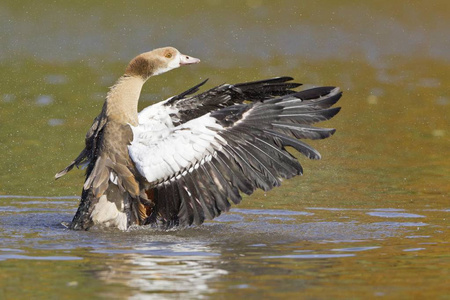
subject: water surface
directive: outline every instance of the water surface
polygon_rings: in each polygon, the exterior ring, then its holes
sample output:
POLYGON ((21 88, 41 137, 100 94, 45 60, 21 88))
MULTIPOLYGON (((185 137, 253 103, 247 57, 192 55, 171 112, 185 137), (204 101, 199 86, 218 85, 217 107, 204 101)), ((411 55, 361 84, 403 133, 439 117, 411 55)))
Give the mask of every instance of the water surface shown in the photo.
POLYGON ((295 1, 229 1, 212 0, 154 4, 144 1, 105 4, 100 1, 79 1, 73 4, 29 1, 3 1, 0 7, 0 163, 0 299, 99 298, 132 299, 193 298, 370 299, 450 299, 449 215, 450 211, 450 45, 447 41, 450 13, 446 1, 404 4, 385 1, 362 3, 355 1, 321 1, 302 3, 295 1), (311 142, 322 154, 322 161, 308 161, 301 157, 305 175, 284 182, 282 187, 266 193, 258 192, 228 213, 202 226, 166 232, 145 228, 133 228, 127 232, 94 229, 88 232, 71 232, 61 224, 70 221, 75 211, 83 180, 83 171, 76 171, 55 182, 52 177, 82 150, 84 134, 99 111, 109 86, 121 75, 128 60, 138 53, 167 44, 203 60, 201 64, 152 78, 144 88, 140 108, 168 97, 208 78, 208 86, 282 75, 293 76, 307 87, 318 85, 337 85, 344 90, 339 116, 321 125, 338 129, 331 139, 311 142))

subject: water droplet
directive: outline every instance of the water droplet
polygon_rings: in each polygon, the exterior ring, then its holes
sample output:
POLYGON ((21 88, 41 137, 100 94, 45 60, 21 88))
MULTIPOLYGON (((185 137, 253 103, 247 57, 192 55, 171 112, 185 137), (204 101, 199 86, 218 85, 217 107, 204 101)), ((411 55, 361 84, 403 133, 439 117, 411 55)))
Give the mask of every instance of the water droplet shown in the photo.
POLYGON ((12 102, 16 99, 15 95, 11 94, 4 94, 3 97, 3 102, 10 103, 8 102, 12 102))
POLYGON ((374 95, 369 95, 367 98, 367 102, 372 105, 374 105, 378 103, 378 97, 374 95))
POLYGON ((67 76, 62 74, 50 74, 46 76, 45 77, 44 79, 46 83, 51 84, 58 85, 65 84, 68 80, 67 81, 67 76))
POLYGON ((440 129, 436 129, 432 131, 432 135, 436 137, 443 137, 445 135, 445 131, 440 129))
POLYGON ((49 119, 48 121, 48 125, 53 126, 59 126, 64 124, 65 122, 65 120, 61 119, 49 119))
POLYGON ((46 106, 53 103, 54 100, 52 96, 48 95, 40 95, 36 100, 36 104, 39 106, 46 106))

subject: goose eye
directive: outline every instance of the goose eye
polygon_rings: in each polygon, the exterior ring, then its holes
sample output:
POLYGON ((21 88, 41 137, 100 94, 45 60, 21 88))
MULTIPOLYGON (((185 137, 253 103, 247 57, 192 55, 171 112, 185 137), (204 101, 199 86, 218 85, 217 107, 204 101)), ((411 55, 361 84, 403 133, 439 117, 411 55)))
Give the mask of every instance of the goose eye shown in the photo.
POLYGON ((172 56, 172 54, 170 53, 168 53, 164 56, 167 58, 171 58, 172 56))

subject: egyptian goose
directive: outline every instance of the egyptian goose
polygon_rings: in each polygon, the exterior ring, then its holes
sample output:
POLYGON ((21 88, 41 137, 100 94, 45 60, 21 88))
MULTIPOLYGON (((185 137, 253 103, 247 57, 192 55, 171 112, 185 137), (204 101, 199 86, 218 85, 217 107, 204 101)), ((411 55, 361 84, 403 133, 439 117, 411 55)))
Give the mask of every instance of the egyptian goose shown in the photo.
POLYGON ((281 77, 232 85, 223 84, 202 93, 195 94, 205 81, 178 95, 145 108, 138 114, 137 108, 142 85, 151 77, 185 65, 199 63, 199 59, 182 54, 175 48, 167 47, 140 54, 131 61, 125 71, 108 93, 102 111, 95 119, 85 138, 85 147, 76 159, 67 167, 55 175, 56 180, 75 167, 86 166, 86 177, 78 209, 70 225, 71 229, 88 229, 95 224, 114 227, 125 230, 132 225, 152 225, 162 228, 199 224, 216 217, 230 209, 230 201, 236 204, 241 201, 240 191, 250 196, 257 187, 266 191, 280 185, 282 179, 302 174, 302 167, 295 157, 288 152, 285 147, 292 147, 311 159, 320 159, 320 154, 314 149, 298 139, 322 139, 331 136, 336 130, 313 127, 313 123, 330 119, 339 112, 340 108, 331 108, 343 94, 336 87, 321 87, 300 91, 294 91, 300 84, 291 82, 291 77, 281 77))

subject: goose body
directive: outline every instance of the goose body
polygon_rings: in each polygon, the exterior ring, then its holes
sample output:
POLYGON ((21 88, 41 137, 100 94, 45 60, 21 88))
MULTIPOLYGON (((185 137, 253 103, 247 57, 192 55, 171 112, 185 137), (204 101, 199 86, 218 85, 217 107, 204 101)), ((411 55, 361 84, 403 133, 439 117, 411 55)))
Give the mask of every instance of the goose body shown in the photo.
POLYGON ((183 65, 199 63, 198 59, 184 55, 174 48, 166 47, 141 54, 131 61, 124 74, 110 90, 101 113, 95 119, 86 136, 86 146, 80 154, 70 165, 54 177, 59 178, 76 166, 87 166, 80 204, 69 228, 86 230, 95 225, 112 226, 124 230, 133 225, 153 225, 163 228, 200 224, 230 210, 230 201, 236 204, 241 201, 241 192, 250 195, 257 187, 266 191, 281 184, 281 180, 302 174, 302 167, 296 158, 286 151, 287 146, 292 147, 311 159, 320 159, 320 154, 301 139, 321 139, 331 136, 336 130, 314 127, 310 124, 329 119, 339 112, 339 108, 331 108, 343 94, 336 87, 320 87, 302 91, 292 90, 301 84, 293 83, 291 77, 281 77, 232 85, 224 84, 202 93, 196 93, 206 81, 178 95, 145 108, 138 115, 137 106, 142 86, 149 77, 163 73, 183 65))

